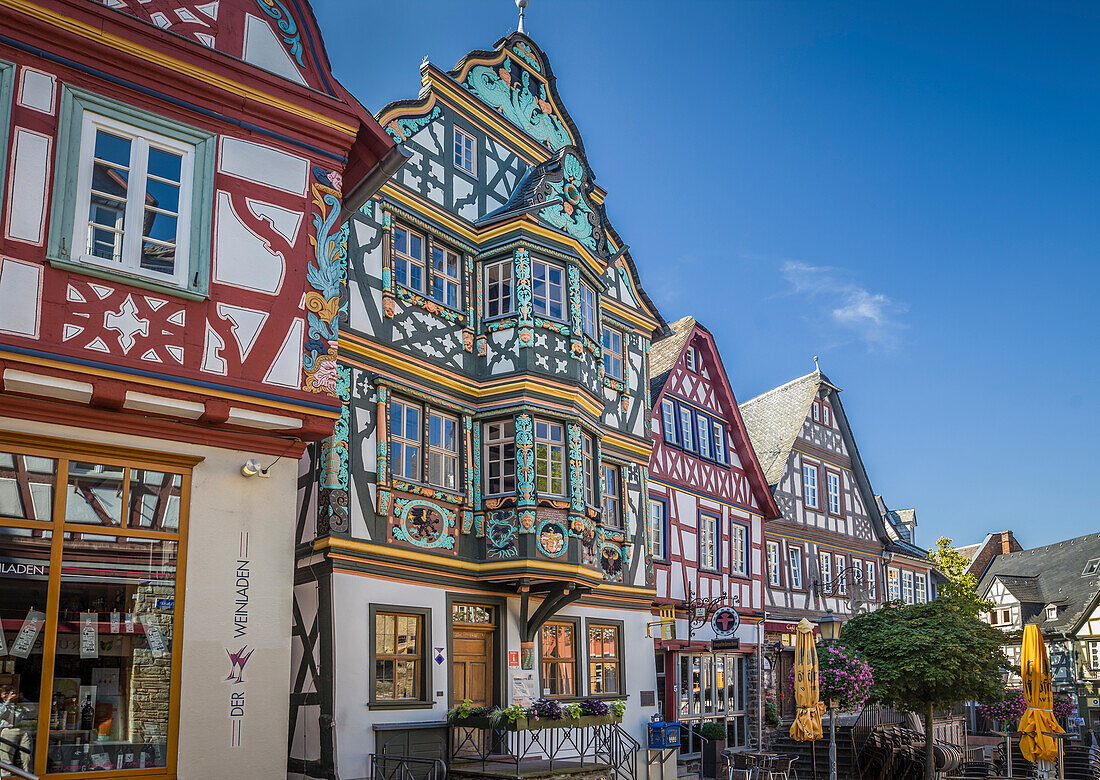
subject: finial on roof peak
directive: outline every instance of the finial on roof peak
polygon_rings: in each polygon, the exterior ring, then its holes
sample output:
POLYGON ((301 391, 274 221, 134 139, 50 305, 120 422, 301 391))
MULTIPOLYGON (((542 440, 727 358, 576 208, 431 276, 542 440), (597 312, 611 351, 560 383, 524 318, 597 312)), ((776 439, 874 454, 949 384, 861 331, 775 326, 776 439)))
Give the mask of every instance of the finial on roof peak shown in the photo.
POLYGON ((820 372, 819 362, 819 358, 816 354, 813 358, 815 365, 815 370, 816 372, 820 372))
POLYGON ((518 32, 526 34, 525 32, 524 23, 525 8, 527 7, 529 0, 515 0, 516 4, 519 9, 519 15, 518 32))

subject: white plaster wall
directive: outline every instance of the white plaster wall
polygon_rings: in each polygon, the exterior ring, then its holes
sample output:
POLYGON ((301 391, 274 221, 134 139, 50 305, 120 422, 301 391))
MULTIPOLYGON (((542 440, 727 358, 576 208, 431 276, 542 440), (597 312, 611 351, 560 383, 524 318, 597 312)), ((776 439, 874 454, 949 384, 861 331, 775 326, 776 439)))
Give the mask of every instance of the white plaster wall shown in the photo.
MULTIPOLYGON (((441 722, 445 717, 450 689, 449 661, 439 665, 431 658, 429 683, 434 702, 431 708, 370 710, 367 705, 369 694, 368 641, 370 603, 395 606, 403 605, 431 609, 431 656, 435 647, 446 647, 449 616, 446 610, 447 590, 426 585, 396 582, 349 574, 335 574, 333 580, 333 612, 338 616, 335 629, 335 714, 337 725, 337 771, 341 777, 362 777, 367 775, 368 756, 377 746, 372 724, 441 722)), ((622 644, 628 706, 622 725, 636 739, 644 744, 645 724, 656 709, 640 707, 640 690, 657 690, 652 644, 648 640, 640 643, 636 638, 645 636, 646 624, 652 619, 649 612, 570 605, 559 615, 623 622, 622 644)), ((519 599, 517 595, 508 599, 508 608, 504 617, 505 652, 520 649, 519 618, 519 599)), ((583 645, 577 645, 581 656, 580 685, 588 684, 583 645)), ((462 591, 453 591, 457 598, 462 591)))
POLYGON ((251 456, 270 462, 271 456, 4 418, 0 422, 4 430, 204 457, 193 471, 185 582, 177 777, 181 780, 203 780, 232 777, 241 780, 264 780, 285 776, 288 725, 294 518, 297 461, 285 458, 271 468, 269 479, 241 477, 240 465, 251 456), (234 639, 235 581, 241 531, 248 533, 250 581, 247 636, 234 639), (230 747, 229 692, 245 693, 245 710, 240 747, 230 747), (225 679, 231 670, 226 649, 236 652, 243 644, 254 650, 243 673, 243 684, 235 686, 225 679))

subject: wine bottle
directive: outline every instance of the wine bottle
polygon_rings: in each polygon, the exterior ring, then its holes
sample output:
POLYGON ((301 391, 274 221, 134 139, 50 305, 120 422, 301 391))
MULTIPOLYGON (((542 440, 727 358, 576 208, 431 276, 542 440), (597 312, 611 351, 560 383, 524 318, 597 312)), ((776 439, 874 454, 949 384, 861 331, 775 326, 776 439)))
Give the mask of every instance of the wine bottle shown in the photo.
POLYGON ((90 695, 86 697, 85 702, 81 708, 80 715, 80 726, 81 730, 88 731, 92 730, 94 725, 94 708, 92 704, 90 695))

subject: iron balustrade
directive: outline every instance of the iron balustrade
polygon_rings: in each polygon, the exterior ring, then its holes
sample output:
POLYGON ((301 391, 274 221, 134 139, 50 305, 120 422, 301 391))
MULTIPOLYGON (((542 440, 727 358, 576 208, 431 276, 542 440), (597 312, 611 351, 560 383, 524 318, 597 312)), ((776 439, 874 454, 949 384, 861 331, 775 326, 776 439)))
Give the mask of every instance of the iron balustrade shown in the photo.
MULTIPOLYGON (((499 726, 475 726, 456 724, 451 727, 451 764, 456 767, 460 761, 480 765, 483 771, 491 764, 514 768, 515 777, 520 778, 523 762, 546 762, 549 772, 568 761, 571 768, 610 766, 620 780, 637 780, 637 763, 641 744, 617 723, 577 725, 558 725, 529 729, 517 729, 506 724, 499 726)), ((387 777, 375 780, 392 780, 387 777)))
POLYGON ((0 761, 0 778, 19 778, 22 780, 39 780, 38 776, 24 771, 3 761, 0 761))
POLYGON ((446 780, 447 774, 447 766, 441 759, 428 759, 392 754, 385 754, 379 755, 372 752, 369 756, 369 780, 446 780))

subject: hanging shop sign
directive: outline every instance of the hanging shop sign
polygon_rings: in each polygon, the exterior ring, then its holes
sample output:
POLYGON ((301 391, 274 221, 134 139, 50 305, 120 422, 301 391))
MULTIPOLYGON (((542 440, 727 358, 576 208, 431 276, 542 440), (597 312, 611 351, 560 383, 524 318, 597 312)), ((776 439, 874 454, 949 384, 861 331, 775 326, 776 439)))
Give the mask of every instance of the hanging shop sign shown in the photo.
POLYGON ((724 606, 717 609, 713 614, 711 620, 711 624, 717 638, 722 638, 732 637, 740 626, 740 619, 736 610, 728 606, 724 606))

